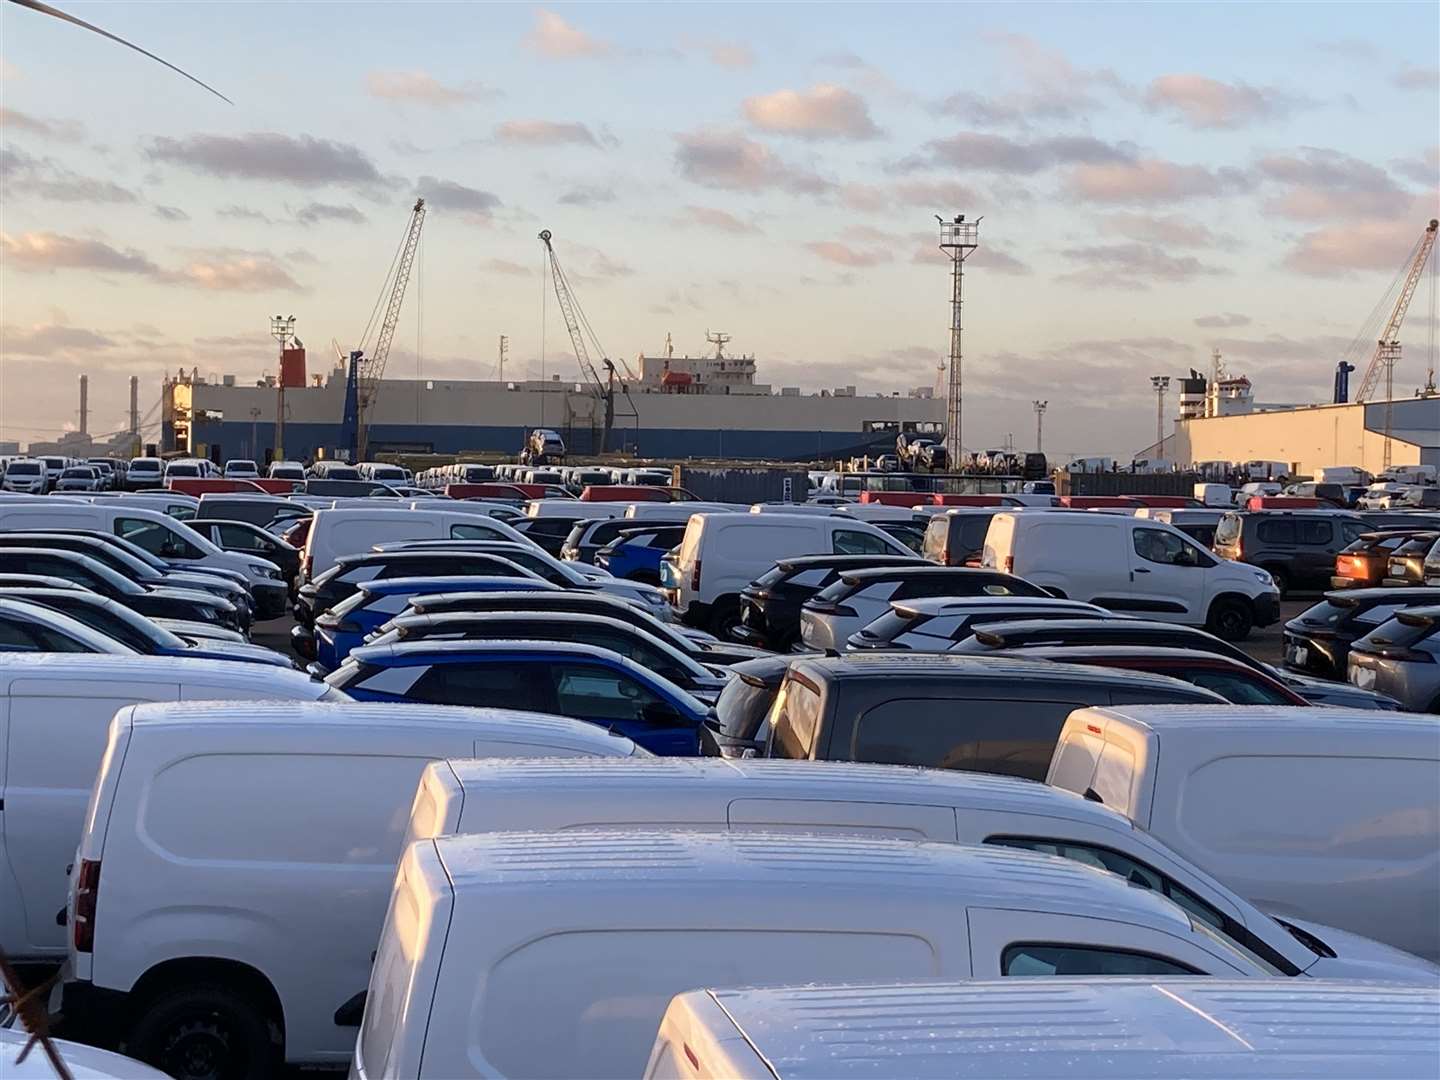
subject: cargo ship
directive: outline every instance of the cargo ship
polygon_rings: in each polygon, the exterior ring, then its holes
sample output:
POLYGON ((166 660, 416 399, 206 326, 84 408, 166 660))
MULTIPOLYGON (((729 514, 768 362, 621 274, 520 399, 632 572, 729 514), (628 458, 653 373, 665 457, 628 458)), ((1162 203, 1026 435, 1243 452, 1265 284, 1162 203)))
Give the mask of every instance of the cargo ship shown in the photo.
MULTIPOLYGON (((368 457, 386 453, 515 453, 533 428, 552 428, 562 433, 573 456, 614 452, 636 457, 807 461, 892 452, 902 430, 943 441, 945 403, 925 387, 884 394, 863 394, 852 385, 809 392, 757 382, 757 359, 725 354, 726 335, 708 336, 715 349, 711 356, 641 355, 613 384, 610 432, 606 438, 606 400, 593 385, 557 374, 541 381, 382 379, 367 419, 368 457)), ((347 373, 343 365, 309 376, 303 347, 285 349, 277 374, 245 382, 232 375, 205 378, 196 371, 167 375, 163 384, 160 452, 267 460, 276 446, 276 417, 283 397, 283 457, 295 459, 348 456, 344 425, 347 373)))

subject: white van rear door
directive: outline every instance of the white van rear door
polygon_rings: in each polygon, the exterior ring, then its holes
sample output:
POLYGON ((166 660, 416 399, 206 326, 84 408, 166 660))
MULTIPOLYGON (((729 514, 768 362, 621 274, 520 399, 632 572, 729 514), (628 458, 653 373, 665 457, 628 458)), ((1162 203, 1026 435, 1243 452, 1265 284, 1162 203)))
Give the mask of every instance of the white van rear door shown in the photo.
POLYGON ((738 798, 730 803, 727 816, 731 829, 778 829, 820 833, 836 833, 915 840, 929 840, 954 843, 958 837, 954 807, 825 800, 738 798))

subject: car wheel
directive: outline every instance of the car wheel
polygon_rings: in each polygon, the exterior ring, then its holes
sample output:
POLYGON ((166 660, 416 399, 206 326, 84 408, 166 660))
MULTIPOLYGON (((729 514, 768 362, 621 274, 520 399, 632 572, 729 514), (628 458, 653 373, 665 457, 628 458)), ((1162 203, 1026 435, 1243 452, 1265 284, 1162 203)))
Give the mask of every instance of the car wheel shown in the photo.
POLYGON ((169 991, 151 1002, 134 1029, 127 1046, 127 1052, 180 1080, 264 1080, 275 1075, 280 1066, 279 1048, 269 1020, 250 998, 220 984, 194 984, 169 991))
POLYGON ((725 641, 734 641, 731 633, 741 622, 741 612, 738 600, 732 597, 717 601, 712 609, 707 629, 718 638, 725 641))
POLYGON ((1263 567, 1270 575, 1279 593, 1282 598, 1288 594, 1290 587, 1290 581, 1287 572, 1280 567, 1263 567))
POLYGON ((1221 639, 1232 642, 1245 640, 1249 635, 1253 626, 1253 614, 1249 602, 1236 598, 1221 598, 1212 605, 1207 623, 1207 629, 1221 639))

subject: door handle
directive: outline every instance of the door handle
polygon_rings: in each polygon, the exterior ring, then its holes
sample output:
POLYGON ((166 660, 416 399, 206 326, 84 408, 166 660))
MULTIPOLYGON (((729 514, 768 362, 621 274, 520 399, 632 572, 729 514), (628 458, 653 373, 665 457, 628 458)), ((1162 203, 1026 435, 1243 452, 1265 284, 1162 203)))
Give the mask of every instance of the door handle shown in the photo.
POLYGON ((1148 568, 1136 567, 1133 572, 1137 574, 1148 574, 1152 572, 1148 568))

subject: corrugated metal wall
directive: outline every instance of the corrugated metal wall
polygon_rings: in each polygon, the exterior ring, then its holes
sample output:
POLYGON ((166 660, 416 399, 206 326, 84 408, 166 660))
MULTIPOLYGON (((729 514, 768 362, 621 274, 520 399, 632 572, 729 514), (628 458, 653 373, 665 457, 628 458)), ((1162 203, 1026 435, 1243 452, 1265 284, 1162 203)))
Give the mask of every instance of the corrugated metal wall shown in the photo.
POLYGON ((784 501, 787 497, 794 502, 804 502, 807 491, 807 474, 804 470, 777 468, 716 467, 677 466, 678 484, 704 500, 740 503, 773 502, 784 501), (785 489, 789 480, 789 492, 785 489))

